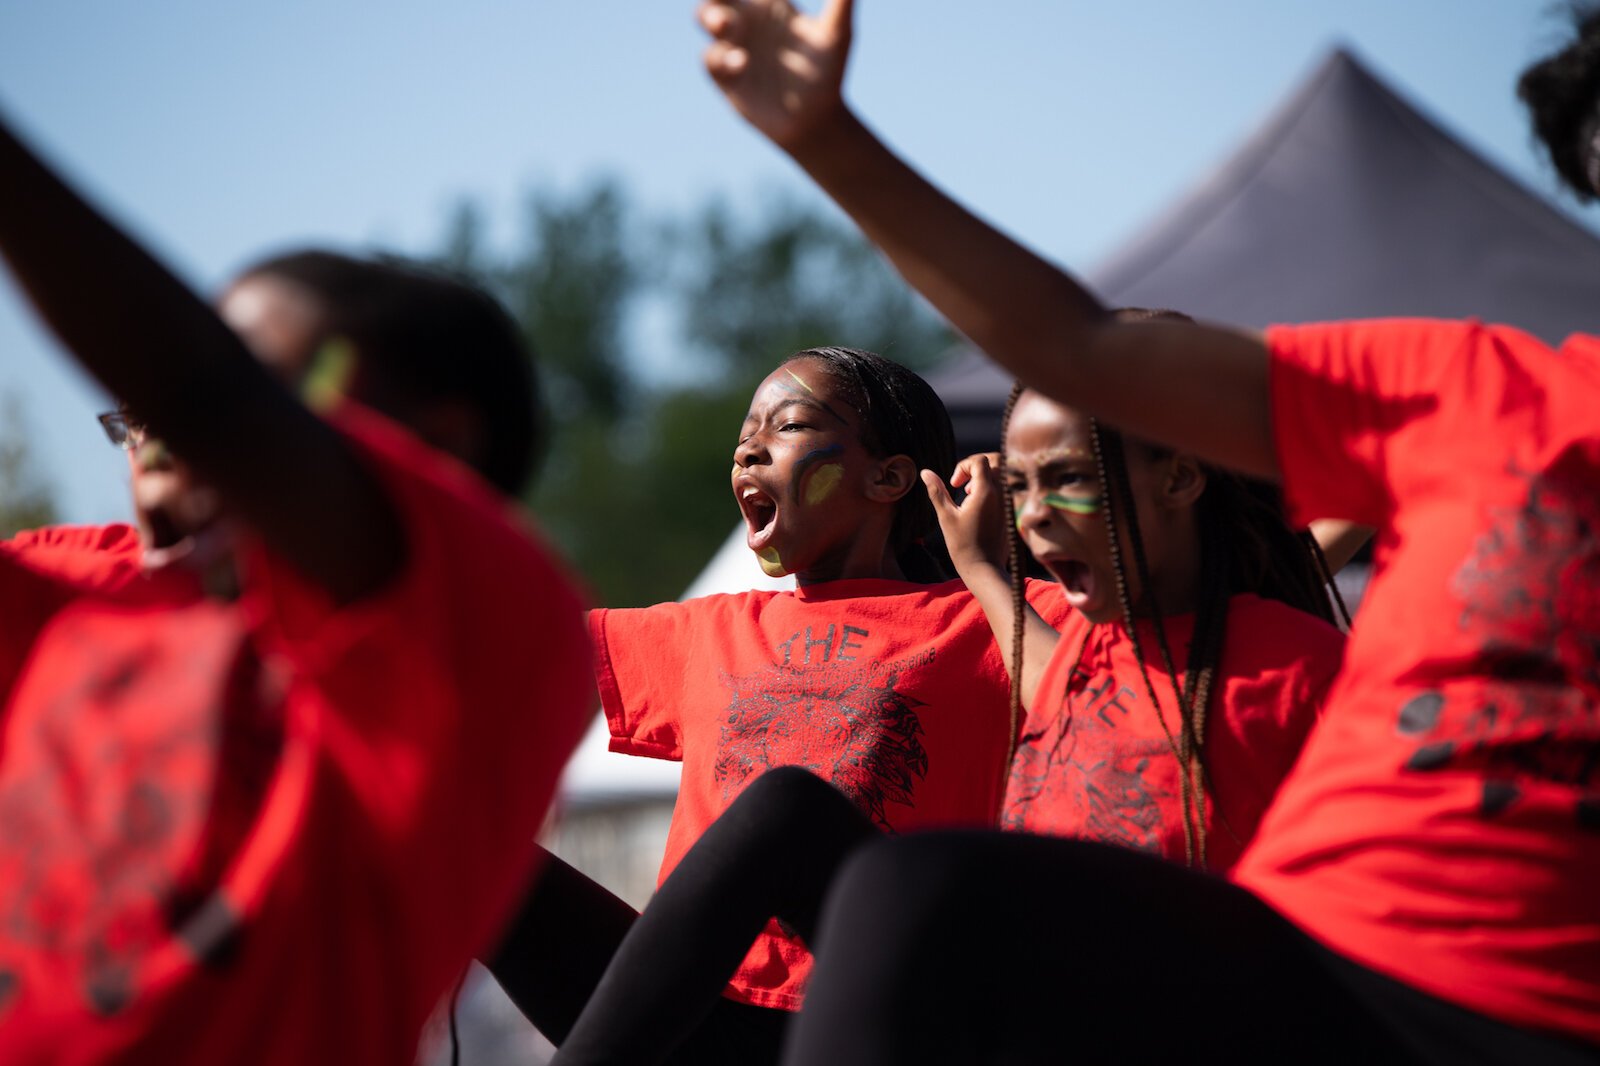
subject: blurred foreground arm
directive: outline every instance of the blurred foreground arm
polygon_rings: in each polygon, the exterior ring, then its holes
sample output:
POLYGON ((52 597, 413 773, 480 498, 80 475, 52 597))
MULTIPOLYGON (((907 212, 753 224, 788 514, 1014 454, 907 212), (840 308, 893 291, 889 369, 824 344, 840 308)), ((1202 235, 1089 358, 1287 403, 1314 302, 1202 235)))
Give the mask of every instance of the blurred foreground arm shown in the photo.
POLYGON ((85 368, 136 414, 222 496, 228 509, 255 529, 276 552, 343 603, 373 591, 399 570, 405 552, 398 520, 374 478, 363 469, 345 441, 276 382, 210 308, 136 244, 67 187, 0 122, 0 252, 42 318, 85 368))

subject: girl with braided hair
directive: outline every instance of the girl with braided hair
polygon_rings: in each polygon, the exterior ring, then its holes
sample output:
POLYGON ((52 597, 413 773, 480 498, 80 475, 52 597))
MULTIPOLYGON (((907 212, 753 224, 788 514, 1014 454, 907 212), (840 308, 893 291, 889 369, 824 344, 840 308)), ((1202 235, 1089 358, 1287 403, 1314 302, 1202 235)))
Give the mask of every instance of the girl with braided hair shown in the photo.
MULTIPOLYGON (((998 496, 1005 516, 1009 545, 998 557, 965 532, 973 523, 930 482, 956 564, 995 622, 997 638, 1010 643, 1017 698, 1030 709, 1013 759, 1003 827, 1118 844, 1217 871, 1230 868, 1297 755, 1340 663, 1344 641, 1333 624, 1325 563, 1313 537, 1290 530, 1271 488, 1198 462, 1191 455, 1123 436, 1018 384, 1007 399, 1000 457, 975 456, 963 462, 952 481, 970 488, 968 507, 993 511, 998 496), (1029 622, 1026 604, 1015 597, 1030 557, 1059 581, 1073 610, 1047 663, 1029 664, 1019 637, 1029 622), (999 573, 1008 560, 1011 579, 1002 591, 999 573)), ((1186 320, 1180 313, 1119 311, 1124 320, 1186 320)))
MULTIPOLYGON (((1325 711, 1246 851, 1223 881, 1119 848, 1016 834, 923 835, 864 848, 838 877, 820 927, 817 970, 787 1061, 831 1066, 934 1061, 1241 1061, 1457 1063, 1600 1062, 1600 518, 1600 337, 1576 333, 1557 346, 1508 325, 1417 318, 1274 326, 1264 331, 1198 323, 1121 321, 1077 279, 976 218, 894 154, 846 103, 843 84, 853 30, 853 0, 828 0, 811 16, 784 0, 705 0, 706 69, 739 114, 797 162, 954 326, 1032 389, 1123 430, 1281 485, 1291 518, 1333 517, 1375 527, 1373 579, 1325 711), (1060 921, 1017 922, 1019 883, 1060 921)), ((1580 4, 1574 42, 1527 73, 1521 87, 1558 172, 1584 198, 1600 192, 1600 16, 1580 4)))

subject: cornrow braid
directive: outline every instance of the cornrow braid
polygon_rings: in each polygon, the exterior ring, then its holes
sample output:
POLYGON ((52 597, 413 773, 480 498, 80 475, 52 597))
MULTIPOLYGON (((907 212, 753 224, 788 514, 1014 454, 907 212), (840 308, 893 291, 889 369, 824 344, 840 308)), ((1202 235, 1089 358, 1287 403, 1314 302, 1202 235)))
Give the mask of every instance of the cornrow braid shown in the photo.
MULTIPOLYGON (((1011 492, 1007 490, 1002 492, 1004 517, 1007 531, 1007 565, 1010 582, 1013 622, 1009 706, 1010 730, 1002 781, 1002 791, 1014 757, 1020 731, 1026 601, 1026 565, 1024 559, 1024 548, 1018 526, 1016 507, 1011 492)), ((1014 409, 1025 387, 1018 381, 1012 386, 1003 411, 1000 434, 1000 467, 1003 472, 1006 468, 1005 441, 1014 409)))

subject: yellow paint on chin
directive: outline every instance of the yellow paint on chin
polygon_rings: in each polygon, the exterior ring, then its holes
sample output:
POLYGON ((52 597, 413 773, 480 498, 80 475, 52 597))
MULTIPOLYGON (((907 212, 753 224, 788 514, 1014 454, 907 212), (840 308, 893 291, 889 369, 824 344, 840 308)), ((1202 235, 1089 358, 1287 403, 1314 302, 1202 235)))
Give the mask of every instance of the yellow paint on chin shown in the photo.
POLYGON ((843 479, 843 469, 840 464, 830 463, 815 469, 807 483, 804 496, 805 501, 809 506, 818 504, 830 497, 843 479))
POLYGON ((776 549, 769 546, 756 553, 762 569, 770 577, 784 577, 788 572, 784 566, 776 549))

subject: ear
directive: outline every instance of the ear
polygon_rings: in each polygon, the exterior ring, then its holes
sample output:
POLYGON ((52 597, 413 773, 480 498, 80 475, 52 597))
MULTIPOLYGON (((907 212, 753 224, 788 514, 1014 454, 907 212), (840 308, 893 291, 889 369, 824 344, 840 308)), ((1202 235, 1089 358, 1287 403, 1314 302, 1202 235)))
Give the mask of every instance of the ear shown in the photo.
POLYGON ((920 486, 920 474, 917 464, 909 457, 902 454, 879 460, 871 471, 866 496, 875 502, 894 503, 901 499, 914 487, 920 486))
POLYGON ((1184 509, 1194 505, 1205 489, 1207 480, 1205 471, 1196 457, 1188 453, 1180 452, 1173 455, 1169 461, 1162 489, 1162 503, 1170 509, 1184 509))

